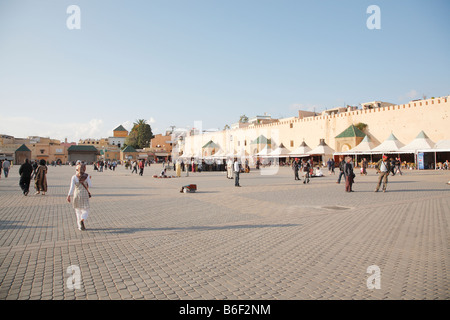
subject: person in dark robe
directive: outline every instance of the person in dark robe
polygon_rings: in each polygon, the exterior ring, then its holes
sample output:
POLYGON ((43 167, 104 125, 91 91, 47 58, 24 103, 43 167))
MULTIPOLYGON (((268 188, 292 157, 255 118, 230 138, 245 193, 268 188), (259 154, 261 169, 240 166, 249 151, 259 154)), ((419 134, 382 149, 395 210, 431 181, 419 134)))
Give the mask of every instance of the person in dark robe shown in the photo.
POLYGON ((20 166, 19 171, 20 176, 19 185, 20 186, 22 190, 24 195, 27 196, 29 192, 29 188, 32 174, 33 174, 33 169, 31 164, 29 160, 27 158, 24 163, 20 166))
POLYGON ((352 186, 354 182, 354 178, 355 176, 353 170, 353 166, 351 162, 351 157, 347 157, 346 162, 344 167, 345 187, 346 192, 353 192, 352 187, 352 186))
POLYGON ((40 159, 39 165, 36 170, 34 180, 35 178, 35 185, 36 193, 34 194, 40 194, 41 190, 42 191, 42 195, 45 195, 45 192, 47 192, 47 178, 46 180, 47 170, 46 161, 42 159, 41 161, 40 159))

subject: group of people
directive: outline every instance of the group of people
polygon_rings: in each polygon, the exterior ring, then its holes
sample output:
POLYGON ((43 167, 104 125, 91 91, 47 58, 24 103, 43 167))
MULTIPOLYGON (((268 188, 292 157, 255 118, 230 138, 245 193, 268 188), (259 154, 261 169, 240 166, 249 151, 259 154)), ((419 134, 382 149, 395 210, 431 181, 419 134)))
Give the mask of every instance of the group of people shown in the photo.
MULTIPOLYGON (((139 175, 142 176, 143 176, 144 169, 146 165, 146 163, 144 159, 142 159, 138 161, 136 160, 132 161, 130 165, 132 170, 131 174, 132 173, 134 173, 138 174, 138 168, 139 170, 139 175)), ((148 165, 150 165, 149 163, 148 165)))
MULTIPOLYGON (((379 191, 382 184, 382 191, 386 192, 388 181, 388 177, 390 174, 394 175, 397 173, 402 174, 400 167, 401 162, 399 158, 393 159, 388 159, 387 155, 383 155, 381 159, 376 163, 375 168, 378 175, 378 180, 375 192, 379 191)), ((340 171, 339 177, 336 183, 339 184, 343 175, 345 179, 345 188, 346 192, 353 192, 352 188, 354 181, 355 175, 353 171, 353 165, 351 156, 346 158, 340 157, 339 167, 340 171)), ((361 163, 361 175, 368 175, 366 170, 368 166, 367 159, 366 161, 365 157, 361 163)))
MULTIPOLYGON (((294 171, 294 180, 302 181, 301 180, 299 176, 299 171, 303 172, 302 173, 303 179, 303 183, 305 184, 309 183, 314 170, 314 162, 313 158, 307 159, 303 158, 301 161, 297 158, 296 157, 292 163, 292 167, 294 171)), ((316 171, 316 175, 319 176, 323 176, 322 172, 319 167, 319 171, 316 171)))
POLYGON ((117 166, 117 161, 107 161, 99 160, 101 161, 94 162, 94 170, 98 171, 99 172, 103 172, 104 168, 106 170, 108 169, 114 171, 117 166))
POLYGON ((47 172, 48 170, 46 160, 34 161, 33 164, 27 158, 24 163, 20 166, 19 171, 20 178, 19 181, 19 185, 24 195, 27 196, 29 192, 31 180, 34 179, 35 195, 40 194, 44 195, 47 191, 47 172))

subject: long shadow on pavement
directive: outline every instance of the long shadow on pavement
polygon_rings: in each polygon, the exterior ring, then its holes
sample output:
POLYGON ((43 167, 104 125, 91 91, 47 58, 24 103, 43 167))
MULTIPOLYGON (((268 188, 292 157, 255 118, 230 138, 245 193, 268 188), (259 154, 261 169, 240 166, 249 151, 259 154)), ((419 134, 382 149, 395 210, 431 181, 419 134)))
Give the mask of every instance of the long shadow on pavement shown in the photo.
POLYGON ((153 228, 90 228, 86 230, 87 232, 92 231, 108 231, 113 233, 122 234, 130 234, 138 232, 153 231, 186 231, 190 230, 199 231, 222 230, 232 229, 259 228, 267 228, 288 227, 292 227, 301 226, 298 224, 270 224, 266 225, 243 225, 221 226, 203 226, 181 227, 175 227, 153 228))

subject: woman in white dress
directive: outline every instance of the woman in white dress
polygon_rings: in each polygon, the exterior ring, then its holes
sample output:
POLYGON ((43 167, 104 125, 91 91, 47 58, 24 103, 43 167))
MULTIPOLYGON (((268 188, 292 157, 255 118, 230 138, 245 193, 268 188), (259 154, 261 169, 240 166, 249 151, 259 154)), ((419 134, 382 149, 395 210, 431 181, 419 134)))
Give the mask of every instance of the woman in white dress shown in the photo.
POLYGON ((87 219, 89 212, 89 202, 90 194, 89 189, 91 186, 91 180, 89 175, 85 173, 86 169, 86 164, 79 164, 76 168, 76 174, 71 178, 71 182, 69 192, 67 197, 67 201, 71 202, 70 197, 73 195, 72 205, 75 210, 77 220, 78 230, 86 230, 85 225, 85 220, 87 219))

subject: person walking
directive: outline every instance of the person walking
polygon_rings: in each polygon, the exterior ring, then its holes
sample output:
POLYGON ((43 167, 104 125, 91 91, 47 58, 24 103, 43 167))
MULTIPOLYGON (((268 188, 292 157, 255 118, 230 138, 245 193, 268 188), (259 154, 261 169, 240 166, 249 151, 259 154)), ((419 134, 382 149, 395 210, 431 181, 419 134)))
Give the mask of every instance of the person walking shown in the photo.
POLYGON ((400 173, 398 174, 402 175, 401 166, 401 162, 400 157, 396 158, 395 159, 395 173, 400 173))
POLYGON ((234 162, 233 166, 235 178, 235 187, 241 187, 239 182, 240 166, 240 165, 237 159, 235 159, 234 162))
POLYGON ((339 163, 339 169, 340 171, 337 182, 335 183, 340 184, 341 179, 344 174, 344 167, 346 163, 344 160, 343 156, 339 157, 340 162, 339 163))
POLYGON ((345 187, 346 192, 353 192, 352 187, 354 180, 355 175, 354 174, 353 170, 353 166, 351 162, 351 157, 348 157, 344 166, 345 187))
POLYGON ((293 180, 300 180, 299 175, 299 166, 298 159, 296 158, 293 163, 294 177, 296 178, 293 180))
POLYGON ((176 167, 176 176, 179 177, 181 176, 181 164, 179 158, 176 162, 175 169, 176 167))
POLYGON ((334 174, 334 163, 330 157, 328 161, 327 162, 327 163, 329 174, 330 175, 331 175, 333 171, 334 174))
POLYGON ((35 195, 40 194, 40 192, 42 192, 42 196, 43 194, 44 196, 47 191, 47 177, 46 179, 47 174, 47 170, 46 161, 42 159, 39 161, 39 165, 36 170, 34 175, 35 183, 35 187, 36 191, 35 195))
POLYGON ((144 168, 144 160, 141 160, 139 163, 139 175, 142 176, 143 176, 144 168))
POLYGON ((91 180, 89 175, 85 173, 86 169, 86 165, 83 163, 76 166, 76 174, 72 176, 69 190, 67 200, 70 204, 71 200, 71 196, 73 196, 72 205, 75 211, 77 220, 78 230, 82 231, 86 230, 85 223, 88 216, 90 207, 89 203, 89 199, 91 196, 89 189, 92 185, 91 180))
POLYGON ((375 192, 378 192, 381 184, 382 181, 383 183, 383 192, 386 192, 386 188, 388 183, 388 177, 391 171, 391 167, 390 160, 389 162, 387 156, 383 155, 382 159, 377 162, 376 167, 375 167, 378 173, 379 174, 377 188, 376 186, 375 192))
POLYGON ((230 159, 228 159, 227 162, 227 178, 229 179, 233 179, 233 161, 230 159))
POLYGON ((11 165, 9 160, 5 159, 3 162, 2 166, 5 178, 8 178, 9 172, 10 167, 11 165))
POLYGON ((390 170, 393 176, 395 176, 395 160, 392 158, 390 158, 390 170))
POLYGON ((132 166, 132 172, 130 173, 136 173, 137 175, 137 162, 135 161, 133 161, 132 166))
POLYGON ((366 158, 362 158, 364 159, 361 162, 361 175, 367 175, 367 171, 368 163, 366 158))
POLYGON ((310 179, 310 165, 309 161, 306 161, 306 159, 303 159, 302 162, 302 170, 304 178, 303 184, 309 183, 310 179))
POLYGON ((188 161, 190 161, 186 159, 183 163, 186 171, 186 177, 189 177, 189 166, 190 168, 189 163, 188 161))
POLYGON ((29 192, 29 188, 32 174, 33 174, 33 169, 28 159, 26 159, 24 163, 20 166, 19 171, 20 178, 19 182, 19 186, 20 186, 24 195, 27 196, 29 192))

